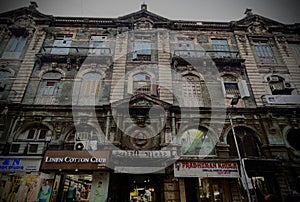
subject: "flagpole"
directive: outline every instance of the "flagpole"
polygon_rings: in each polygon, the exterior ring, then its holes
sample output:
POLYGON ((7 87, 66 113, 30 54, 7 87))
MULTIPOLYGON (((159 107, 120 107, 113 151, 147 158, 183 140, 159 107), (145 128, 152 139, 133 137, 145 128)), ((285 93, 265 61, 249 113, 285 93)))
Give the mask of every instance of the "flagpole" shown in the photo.
MULTIPOLYGON (((231 113, 233 112, 231 112, 227 115, 229 115, 230 122, 234 139, 235 144, 239 161, 240 165, 241 176, 240 177, 243 185, 246 190, 248 201, 251 202, 251 196, 250 194, 248 182, 247 175, 243 160, 241 156, 237 140, 235 130, 233 126, 232 118, 231 113)), ((240 97, 237 97, 232 99, 231 104, 232 108, 234 107, 232 106, 237 104, 240 97)))

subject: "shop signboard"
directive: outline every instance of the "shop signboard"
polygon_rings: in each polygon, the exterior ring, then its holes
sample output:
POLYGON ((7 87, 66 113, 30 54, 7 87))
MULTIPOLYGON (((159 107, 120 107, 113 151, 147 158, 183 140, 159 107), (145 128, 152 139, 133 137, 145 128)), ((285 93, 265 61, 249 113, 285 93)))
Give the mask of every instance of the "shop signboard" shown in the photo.
POLYGON ((41 163, 41 158, 36 159, 38 158, 33 159, 24 157, 4 158, 6 157, 1 158, 0 156, 0 171, 7 171, 11 172, 16 171, 23 171, 28 172, 35 171, 39 171, 39 170, 41 163))
POLYGON ((83 150, 79 151, 47 151, 44 156, 44 158, 42 164, 42 170, 97 170, 106 169, 108 168, 109 152, 107 151, 92 151, 83 150))
POLYGON ((177 177, 189 177, 210 178, 238 178, 239 176, 238 166, 237 163, 233 162, 223 162, 205 161, 201 161, 197 162, 193 161, 186 161, 184 162, 176 162, 174 165, 174 176, 177 177))
POLYGON ((170 158, 171 156, 171 152, 166 150, 167 151, 161 150, 157 150, 153 151, 149 150, 150 151, 144 150, 112 150, 112 156, 118 158, 170 158))

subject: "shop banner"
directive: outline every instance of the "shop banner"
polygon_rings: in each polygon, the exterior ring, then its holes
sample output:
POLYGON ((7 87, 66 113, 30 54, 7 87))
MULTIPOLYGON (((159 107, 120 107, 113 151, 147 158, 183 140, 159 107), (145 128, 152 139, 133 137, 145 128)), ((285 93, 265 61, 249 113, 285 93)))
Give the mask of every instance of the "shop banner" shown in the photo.
POLYGON ((87 150, 79 151, 63 151, 59 150, 61 151, 47 151, 44 156, 44 158, 42 164, 42 170, 97 170, 106 169, 108 168, 109 152, 107 151, 85 151, 87 150))
POLYGON ((39 159, 21 158, 15 157, 17 158, 0 158, 0 171, 23 171, 27 172, 34 171, 39 171, 39 170, 41 163, 41 158, 39 159))
POLYGON ((174 176, 177 177, 186 177, 213 178, 238 178, 239 176, 238 166, 237 163, 229 162, 208 162, 204 161, 206 162, 176 162, 174 165, 174 176))

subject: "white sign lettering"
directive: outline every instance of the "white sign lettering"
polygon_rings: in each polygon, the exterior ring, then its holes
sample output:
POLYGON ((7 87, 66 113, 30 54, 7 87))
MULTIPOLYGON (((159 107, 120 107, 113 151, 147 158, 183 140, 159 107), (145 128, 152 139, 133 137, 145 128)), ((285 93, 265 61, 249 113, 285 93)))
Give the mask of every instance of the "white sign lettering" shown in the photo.
POLYGON ((45 163, 106 163, 107 159, 105 158, 99 158, 95 157, 87 158, 83 158, 67 157, 50 157, 46 156, 45 159, 45 163))
POLYGON ((113 150, 112 153, 113 156, 116 157, 122 157, 139 158, 167 158, 171 157, 171 152, 169 151, 155 151, 137 150, 113 150))
POLYGON ((209 177, 218 177, 231 178, 235 178, 239 177, 238 167, 237 163, 231 162, 178 162, 174 164, 174 176, 177 177, 198 177, 202 178, 209 177))

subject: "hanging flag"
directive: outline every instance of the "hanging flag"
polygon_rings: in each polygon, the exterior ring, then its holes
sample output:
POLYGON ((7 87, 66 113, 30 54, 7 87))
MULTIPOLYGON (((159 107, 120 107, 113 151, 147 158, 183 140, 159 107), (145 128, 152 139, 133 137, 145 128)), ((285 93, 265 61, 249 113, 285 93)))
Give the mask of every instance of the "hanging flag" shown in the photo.
POLYGON ((241 175, 241 179, 243 186, 245 190, 249 189, 253 189, 253 186, 251 180, 248 176, 245 169, 244 169, 245 167, 244 160, 243 158, 241 163, 243 163, 240 166, 241 175))

